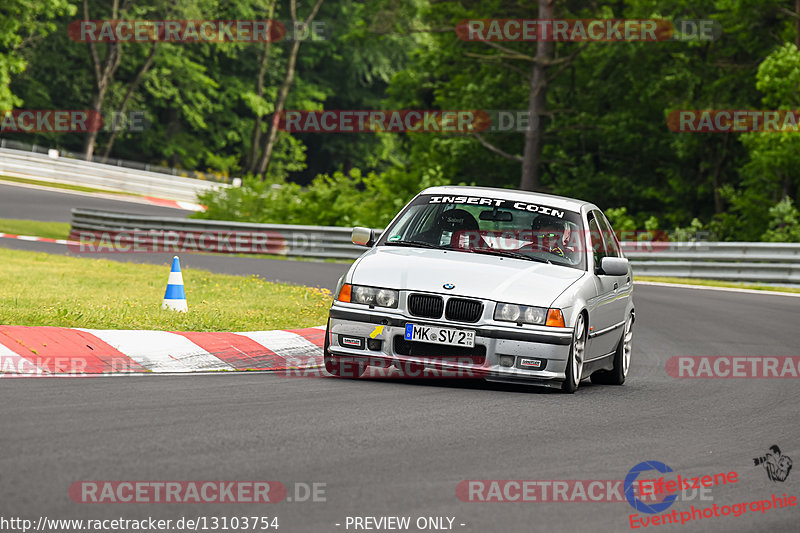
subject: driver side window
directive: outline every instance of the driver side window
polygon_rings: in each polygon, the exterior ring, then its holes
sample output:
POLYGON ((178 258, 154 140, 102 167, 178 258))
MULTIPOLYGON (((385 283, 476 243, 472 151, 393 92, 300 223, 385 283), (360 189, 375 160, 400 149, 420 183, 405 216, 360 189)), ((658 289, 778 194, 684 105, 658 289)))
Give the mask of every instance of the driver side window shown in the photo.
POLYGON ((593 212, 601 230, 604 243, 605 243, 605 248, 606 256, 611 257, 621 257, 622 255, 612 230, 604 215, 599 212, 593 212))
POLYGON ((595 265, 599 267, 602 258, 607 256, 605 247, 602 236, 601 231, 594 213, 590 213, 588 217, 588 226, 593 256, 595 265))

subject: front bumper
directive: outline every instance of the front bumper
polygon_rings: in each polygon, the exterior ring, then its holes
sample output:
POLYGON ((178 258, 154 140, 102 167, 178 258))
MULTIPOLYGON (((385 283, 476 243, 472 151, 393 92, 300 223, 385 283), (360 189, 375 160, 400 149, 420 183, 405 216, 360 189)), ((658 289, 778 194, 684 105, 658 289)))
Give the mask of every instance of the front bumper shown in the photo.
POLYGON ((388 368, 392 366, 404 370, 400 375, 408 377, 445 377, 480 378, 490 381, 514 383, 531 383, 557 387, 563 382, 572 340, 571 329, 546 327, 485 324, 471 324, 406 316, 392 310, 366 309, 362 306, 346 306, 337 302, 330 309, 329 350, 332 355, 362 358, 368 360, 370 365, 388 368), (448 346, 404 340, 405 327, 408 322, 420 325, 429 325, 476 331, 474 348, 452 348, 448 346), (523 360, 539 362, 539 370, 523 366, 523 360))

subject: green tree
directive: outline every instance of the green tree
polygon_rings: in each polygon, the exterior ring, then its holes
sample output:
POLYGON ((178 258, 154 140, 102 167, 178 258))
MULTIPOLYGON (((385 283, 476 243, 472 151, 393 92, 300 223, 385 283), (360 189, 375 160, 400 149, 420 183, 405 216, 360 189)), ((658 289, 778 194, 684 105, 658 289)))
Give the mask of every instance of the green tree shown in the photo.
POLYGON ((787 196, 769 210, 770 220, 768 229, 762 236, 761 240, 767 242, 800 242, 800 213, 793 203, 791 198, 787 196))
MULTIPOLYGON (((731 208, 723 220, 727 223, 721 228, 732 238, 743 240, 758 240, 775 214, 770 208, 787 198, 800 196, 800 138, 798 134, 800 127, 788 127, 783 131, 764 131, 747 133, 740 137, 748 152, 748 160, 741 169, 742 181, 739 187, 727 187, 724 192, 731 204, 731 208)), ((766 108, 793 111, 800 108, 800 52, 794 43, 785 43, 770 54, 759 66, 755 85, 763 95, 762 103, 766 108)))
POLYGON ((23 53, 24 49, 56 29, 56 25, 50 19, 63 15, 73 15, 77 8, 66 0, 41 0, 33 2, 26 0, 4 0, 0 8, 0 110, 9 110, 23 103, 23 99, 12 92, 10 86, 12 78, 25 70, 27 62, 23 53))

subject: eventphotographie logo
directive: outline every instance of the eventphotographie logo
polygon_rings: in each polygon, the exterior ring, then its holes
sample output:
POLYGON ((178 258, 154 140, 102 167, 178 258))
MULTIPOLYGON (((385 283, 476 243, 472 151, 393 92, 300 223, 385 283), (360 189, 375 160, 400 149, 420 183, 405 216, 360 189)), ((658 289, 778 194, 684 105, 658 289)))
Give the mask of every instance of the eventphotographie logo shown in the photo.
POLYGON ((674 471, 664 463, 659 461, 644 461, 634 466, 628 473, 624 481, 624 491, 626 499, 631 506, 638 511, 650 514, 654 514, 659 513, 669 508, 677 498, 677 494, 668 494, 660 502, 647 503, 643 501, 637 495, 634 488, 638 478, 641 473, 654 470, 660 473, 668 473, 674 471))
POLYGON ((753 459, 755 466, 763 465, 769 479, 774 482, 784 482, 787 478, 792 468, 792 460, 787 456, 782 454, 778 445, 772 445, 765 455, 753 459))

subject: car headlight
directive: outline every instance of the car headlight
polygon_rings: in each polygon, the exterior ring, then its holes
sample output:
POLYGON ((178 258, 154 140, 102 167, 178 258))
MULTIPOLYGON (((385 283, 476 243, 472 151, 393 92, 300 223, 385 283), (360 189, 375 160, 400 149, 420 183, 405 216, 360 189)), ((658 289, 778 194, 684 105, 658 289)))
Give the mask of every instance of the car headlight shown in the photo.
POLYGON ((396 308, 398 304, 398 292, 394 290, 384 289, 379 289, 376 295, 375 302, 376 300, 376 305, 381 307, 396 308))
POLYGON ((338 300, 348 302, 372 306, 391 308, 396 308, 398 305, 399 294, 396 290, 363 286, 345 284, 339 292, 338 300))
POLYGON ((520 306, 512 304, 499 303, 496 308, 494 316, 495 320, 508 321, 513 322, 517 322, 517 320, 520 316, 521 312, 520 306))
POLYGON ((545 324, 548 309, 542 307, 524 306, 506 303, 498 303, 495 309, 494 320, 540 325, 545 324))

